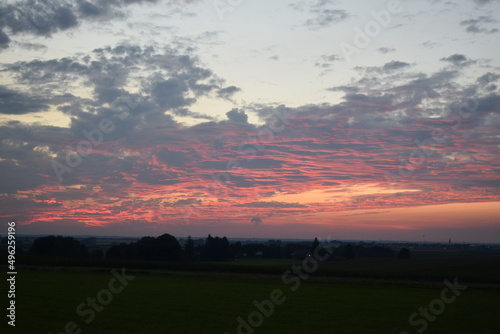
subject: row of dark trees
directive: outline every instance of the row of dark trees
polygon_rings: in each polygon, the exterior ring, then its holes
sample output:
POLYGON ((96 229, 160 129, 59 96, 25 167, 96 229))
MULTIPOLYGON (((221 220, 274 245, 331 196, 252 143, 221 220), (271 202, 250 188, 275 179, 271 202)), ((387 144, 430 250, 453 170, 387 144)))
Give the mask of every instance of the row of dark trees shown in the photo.
POLYGON ((29 253, 36 255, 47 256, 56 256, 79 257, 85 257, 89 255, 87 247, 83 245, 78 241, 71 237, 53 236, 48 236, 35 239, 31 247, 30 248, 29 253))
POLYGON ((130 243, 129 244, 123 243, 110 247, 106 253, 106 258, 121 259, 148 260, 177 261, 182 259, 183 251, 177 239, 169 234, 164 234, 156 238, 154 237, 142 237, 139 241, 130 243))
MULTIPOLYGON (((164 234, 158 237, 144 237, 136 242, 119 244, 111 247, 105 253, 99 250, 88 251, 87 247, 72 237, 52 236, 39 238, 34 241, 29 251, 29 254, 47 256, 86 257, 117 259, 165 261, 225 261, 237 258, 296 258, 300 259, 312 254, 317 247, 321 247, 317 237, 311 244, 303 243, 289 243, 285 244, 278 240, 265 243, 244 243, 238 242, 230 243, 226 237, 214 237, 210 235, 205 239, 205 243, 196 245, 190 236, 182 247, 175 237, 169 234, 164 234)), ((334 249, 328 260, 343 259, 351 259, 357 257, 365 257, 390 258, 395 256, 391 248, 376 246, 369 247, 361 245, 342 244, 334 249)), ((398 254, 399 259, 410 259, 410 250, 404 247, 398 254)))

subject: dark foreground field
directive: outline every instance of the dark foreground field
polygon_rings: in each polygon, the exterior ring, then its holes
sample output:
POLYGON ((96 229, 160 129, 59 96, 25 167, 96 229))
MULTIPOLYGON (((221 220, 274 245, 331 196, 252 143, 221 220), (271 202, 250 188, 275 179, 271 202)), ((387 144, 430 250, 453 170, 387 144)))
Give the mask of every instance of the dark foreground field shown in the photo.
MULTIPOLYGON (((16 292, 17 313, 15 333, 92 333, 238 333, 238 316, 251 323, 247 325, 240 325, 239 333, 400 333, 404 331, 411 333, 462 333, 500 333, 499 288, 486 278, 487 284, 462 282, 458 276, 459 284, 467 283, 468 289, 459 291, 458 297, 449 290, 444 297, 454 301, 447 303, 442 302, 443 280, 406 280, 381 278, 373 279, 366 275, 377 262, 369 261, 364 274, 358 270, 358 277, 313 276, 307 279, 287 275, 284 281, 280 275, 238 273, 139 271, 130 270, 125 273, 136 277, 127 281, 125 287, 114 279, 111 288, 116 292, 110 292, 110 281, 115 277, 109 269, 27 267, 18 272, 16 292), (418 313, 412 317, 413 325, 409 323, 409 317, 421 307, 428 308, 430 303, 437 312, 437 316, 430 314, 428 320, 418 313), (269 317, 259 315, 253 301, 269 300, 274 290, 273 298, 281 305, 265 303, 263 312, 269 317), (87 303, 87 297, 97 298, 94 311, 87 303)), ((427 269, 439 274, 440 268, 434 268, 430 262, 427 269)), ((262 265, 266 263, 258 261, 247 265, 262 265)), ((420 269, 425 270, 425 262, 419 262, 420 269)), ((390 270, 388 263, 380 273, 390 270)), ((494 276, 498 268, 490 269, 494 276)), ((269 262, 273 266, 284 264, 269 262)))

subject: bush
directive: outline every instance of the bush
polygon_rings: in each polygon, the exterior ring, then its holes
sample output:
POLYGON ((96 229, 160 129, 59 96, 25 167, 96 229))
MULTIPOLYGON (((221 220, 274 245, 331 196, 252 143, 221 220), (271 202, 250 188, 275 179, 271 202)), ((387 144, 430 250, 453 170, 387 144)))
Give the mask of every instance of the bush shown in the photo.
POLYGON ((409 249, 407 248, 403 248, 399 251, 398 258, 401 259, 410 259, 411 255, 411 253, 409 249))

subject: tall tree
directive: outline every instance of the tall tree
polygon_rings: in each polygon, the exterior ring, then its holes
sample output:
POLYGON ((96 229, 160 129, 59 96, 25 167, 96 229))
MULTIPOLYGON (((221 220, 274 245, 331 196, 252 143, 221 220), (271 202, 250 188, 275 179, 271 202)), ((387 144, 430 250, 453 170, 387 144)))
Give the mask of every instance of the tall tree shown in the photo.
POLYGON ((52 256, 78 257, 87 256, 88 254, 87 247, 83 245, 77 240, 72 237, 52 236, 48 236, 35 239, 29 251, 30 253, 35 255, 52 256))
POLYGON ((184 246, 184 254, 187 260, 192 260, 194 257, 194 253, 195 249, 194 242, 191 237, 192 236, 188 236, 187 240, 184 246))
POLYGON ((350 259, 354 258, 354 252, 353 248, 351 244, 347 244, 344 249, 343 255, 346 259, 350 259))
POLYGON ((315 253, 315 251, 319 251, 320 243, 317 238, 318 237, 316 237, 313 242, 311 246, 310 254, 313 256, 315 253))
POLYGON ((398 254, 398 258, 401 259, 410 259, 411 255, 411 253, 409 249, 407 248, 401 248, 398 254))

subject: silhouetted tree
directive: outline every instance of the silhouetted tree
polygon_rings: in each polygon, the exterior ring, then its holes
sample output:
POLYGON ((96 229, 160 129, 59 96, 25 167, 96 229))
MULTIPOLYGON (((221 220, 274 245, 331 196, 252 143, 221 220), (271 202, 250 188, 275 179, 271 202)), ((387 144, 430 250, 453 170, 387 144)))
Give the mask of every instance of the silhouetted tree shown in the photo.
POLYGON ((238 242, 230 244, 231 252, 235 258, 236 257, 239 258, 244 256, 243 249, 242 251, 242 246, 241 242, 238 241, 238 242))
POLYGON ((305 257, 309 253, 311 246, 310 244, 296 243, 289 243, 284 246, 284 256, 290 258, 301 258, 305 257))
POLYGON ((35 239, 29 251, 32 255, 53 256, 76 257, 80 257, 87 256, 88 253, 87 248, 78 241, 71 237, 53 236, 48 236, 35 239))
POLYGON ((99 259, 104 258, 104 252, 100 249, 95 249, 89 252, 89 256, 92 258, 96 258, 99 259))
POLYGON ((313 255, 314 255, 315 250, 320 251, 319 250, 319 249, 317 250, 317 249, 320 245, 319 241, 318 241, 317 237, 316 237, 313 242, 311 246, 310 254, 313 255))
POLYGON ((127 259, 127 258, 131 259, 133 258, 130 253, 129 248, 130 245, 125 243, 121 243, 117 245, 114 245, 107 250, 106 254, 106 258, 115 259, 127 259))
POLYGON ((258 243, 250 243, 242 245, 241 246, 241 253, 242 253, 244 257, 248 258, 255 257, 257 253, 265 251, 264 250, 264 244, 258 243))
POLYGON ((369 247, 360 246, 356 248, 356 249, 358 256, 363 257, 376 257, 380 258, 389 257, 394 257, 394 254, 392 249, 388 247, 377 246, 369 247))
POLYGON ((407 248, 401 248, 401 249, 398 254, 398 258, 401 259, 410 259, 411 255, 411 253, 409 249, 407 248))
POLYGON ((269 245, 264 245, 264 248, 262 256, 264 258, 281 258, 281 245, 276 244, 273 244, 269 245))
POLYGON ((182 255, 182 249, 177 239, 169 234, 164 234, 156 238, 152 237, 143 237, 137 242, 128 244, 122 243, 112 247, 107 252, 106 257, 111 258, 131 259, 148 260, 171 261, 177 261, 181 259, 182 255))
POLYGON ((228 260, 232 258, 231 249, 227 238, 213 237, 209 234, 209 236, 207 237, 202 257, 206 260, 213 261, 217 261, 228 260))
POLYGON ((169 234, 164 234, 156 238, 152 237, 144 237, 139 240, 136 245, 137 249, 137 255, 138 259, 147 260, 174 261, 180 260, 182 253, 182 249, 177 239, 169 234))
POLYGON ((157 245, 158 259, 162 260, 173 261, 177 261, 181 259, 182 255, 182 248, 179 243, 177 239, 173 236, 169 234, 164 234, 156 238, 157 245))
POLYGON ((347 244, 344 248, 343 254, 344 258, 349 259, 355 258, 354 257, 354 252, 353 248, 351 244, 347 244))
POLYGON ((186 243, 184 246, 184 254, 187 260, 192 260, 194 256, 195 249, 194 242, 191 238, 192 237, 188 236, 186 243))

